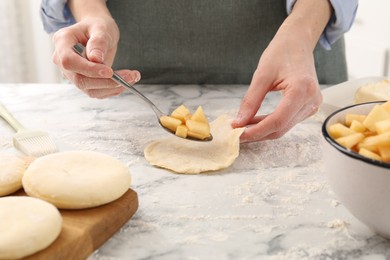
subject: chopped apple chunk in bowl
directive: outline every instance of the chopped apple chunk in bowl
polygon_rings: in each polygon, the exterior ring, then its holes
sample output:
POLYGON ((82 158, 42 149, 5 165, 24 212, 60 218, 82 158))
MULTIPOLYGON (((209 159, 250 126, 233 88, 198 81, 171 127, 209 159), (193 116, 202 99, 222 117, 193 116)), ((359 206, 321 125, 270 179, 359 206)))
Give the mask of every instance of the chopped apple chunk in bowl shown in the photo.
POLYGON ((390 163, 390 156, 389 152, 390 148, 390 101, 383 103, 371 103, 370 111, 366 114, 355 113, 349 112, 345 113, 344 120, 330 124, 327 128, 327 132, 332 139, 343 147, 351 150, 351 151, 372 159, 387 163, 390 163))
POLYGON ((207 117, 206 117, 202 107, 200 105, 197 109, 192 115, 190 111, 185 105, 180 105, 168 116, 164 116, 160 117, 160 121, 163 126, 167 128, 173 132, 178 136, 184 138, 199 140, 211 140, 210 126, 207 117))
POLYGON ((379 234, 390 239, 390 124, 390 101, 385 102, 372 102, 353 105, 339 109, 327 117, 322 126, 323 142, 323 152, 325 169, 330 185, 341 202, 355 217, 379 234))

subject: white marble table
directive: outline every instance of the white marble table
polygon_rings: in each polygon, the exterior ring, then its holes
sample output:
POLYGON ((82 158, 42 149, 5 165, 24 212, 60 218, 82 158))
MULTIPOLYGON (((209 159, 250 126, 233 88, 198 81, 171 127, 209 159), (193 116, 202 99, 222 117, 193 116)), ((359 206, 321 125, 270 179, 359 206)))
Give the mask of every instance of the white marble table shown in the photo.
MULTIPOLYGON (((0 99, 17 118, 28 127, 49 131, 62 149, 96 150, 116 157, 128 165, 133 178, 132 187, 138 194, 140 205, 135 215, 120 231, 89 257, 89 260, 110 259, 390 259, 390 241, 374 234, 350 214, 337 199, 330 188, 324 175, 321 146, 320 122, 314 118, 299 124, 285 136, 278 140, 242 145, 240 155, 230 168, 214 173, 199 175, 180 175, 150 166, 143 156, 143 148, 150 141, 167 135, 158 125, 155 116, 149 108, 133 95, 127 94, 105 100, 91 99, 70 85, 14 85, 0 84, 0 99)), ((225 113, 234 115, 247 86, 139 86, 140 90, 151 99, 164 111, 169 111, 183 103, 193 109, 200 104, 211 119, 225 113)), ((0 149, 4 152, 13 152, 11 141, 13 130, 0 120, 0 149)), ((272 110, 278 97, 276 93, 268 98, 260 111, 266 112, 272 110)))

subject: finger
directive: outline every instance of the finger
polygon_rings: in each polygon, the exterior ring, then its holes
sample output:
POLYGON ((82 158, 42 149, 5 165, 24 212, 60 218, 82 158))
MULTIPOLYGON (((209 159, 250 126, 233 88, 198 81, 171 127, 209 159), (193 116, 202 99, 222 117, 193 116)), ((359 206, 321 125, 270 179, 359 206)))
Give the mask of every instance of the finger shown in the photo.
MULTIPOLYGON (((92 86, 90 88, 84 89, 84 91, 88 96, 101 99, 121 94, 122 93, 127 89, 120 85, 118 85, 113 81, 111 79, 111 84, 115 83, 115 86, 107 88, 107 84, 105 88, 96 88, 92 86)), ((139 71, 122 70, 117 72, 125 81, 132 85, 139 81, 141 79, 141 75, 139 71)), ((105 79, 101 79, 101 81, 105 81, 105 79)), ((91 79, 94 80, 96 79, 91 79)))
POLYGON ((135 70, 119 70, 115 72, 127 82, 131 85, 135 84, 136 83, 141 80, 141 75, 139 71, 135 70))
MULTIPOLYGON (((65 72, 66 77, 72 81, 77 87, 84 91, 84 90, 101 89, 114 88, 118 86, 118 83, 114 82, 110 77, 110 79, 98 78, 90 78, 83 75, 71 72, 65 72)), ((116 72, 120 75, 124 80, 130 84, 134 84, 139 81, 141 77, 139 71, 133 70, 135 71, 127 70, 121 70, 116 72)))
MULTIPOLYGON (((91 32, 91 36, 86 45, 86 53, 87 59, 93 62, 98 63, 103 63, 105 62, 105 58, 109 48, 109 43, 106 38, 106 35, 100 31, 95 31, 97 32, 91 32)), ((109 66, 112 64, 108 64, 109 66)))
POLYGON ((53 62, 63 70, 72 71, 76 73, 84 75, 88 77, 103 78, 110 78, 112 75, 112 70, 109 66, 102 64, 94 62, 89 61, 75 53, 72 48, 74 45, 80 42, 87 41, 86 39, 80 40, 84 37, 76 37, 71 31, 67 30, 59 30, 53 37, 53 41, 55 46, 55 50, 53 54, 53 62))
POLYGON ((63 74, 76 86, 81 90, 85 92, 88 90, 96 89, 100 89, 115 88, 118 84, 111 80, 111 78, 107 79, 103 78, 92 78, 76 73, 69 71, 65 71, 63 74))
POLYGON ((113 72, 111 68, 103 64, 91 62, 77 54, 70 47, 66 49, 58 49, 54 52, 53 57, 53 62, 58 66, 64 71, 70 71, 79 74, 83 75, 90 78, 111 78, 113 72))
MULTIPOLYGON (((118 95, 122 93, 127 89, 122 86, 118 85, 116 85, 116 86, 112 88, 92 89, 88 89, 84 91, 88 96, 95 98, 101 99, 110 97, 118 95)), ((141 78, 140 72, 136 71, 123 70, 117 72, 122 78, 130 84, 132 85, 139 81, 141 78)))
POLYGON ((236 117, 232 122, 233 128, 245 126, 255 115, 259 109, 261 104, 263 101, 271 85, 271 77, 263 77, 258 70, 254 74, 250 85, 247 92, 244 97, 240 105, 240 107, 236 117))
POLYGON ((261 125, 261 123, 250 125, 246 128, 244 132, 240 137, 240 142, 243 143, 256 142, 266 140, 276 139, 279 138, 289 131, 295 124, 296 120, 292 119, 287 124, 283 125, 285 127, 283 128, 279 128, 273 132, 272 131, 270 132, 262 131, 259 126, 261 125))
POLYGON ((61 61, 61 66, 64 70, 68 70, 85 76, 91 78, 107 78, 105 79, 111 78, 113 74, 113 70, 108 66, 104 64, 97 63, 89 61, 85 58, 78 55, 72 50, 66 50, 68 51, 63 51, 63 55, 61 61))
POLYGON ((116 73, 123 78, 128 82, 131 84, 134 84, 140 81, 141 79, 141 73, 139 71, 135 70, 120 70, 116 71, 116 73))
POLYGON ((90 89, 85 91, 85 92, 89 97, 101 99, 110 97, 118 95, 124 92, 126 90, 122 87, 114 87, 116 88, 98 89, 90 89))
POLYGON ((250 125, 254 125, 258 123, 268 116, 269 115, 259 115, 254 117, 247 123, 248 127, 250 125))
POLYGON ((251 142, 263 140, 270 136, 279 137, 283 134, 289 129, 292 128, 297 121, 295 119, 304 105, 300 97, 295 97, 295 94, 286 93, 276 108, 274 112, 268 115, 259 117, 255 117, 251 122, 257 124, 252 125, 245 130, 241 137, 241 142, 251 142), (255 122, 258 120, 258 123, 255 122))
MULTIPOLYGON (((316 96, 310 98, 309 101, 302 105, 297 107, 289 106, 287 102, 281 103, 274 113, 267 115, 263 115, 254 117, 248 124, 249 125, 243 134, 241 135, 240 140, 242 142, 248 142, 259 141, 278 138, 282 136, 286 133, 298 123, 309 117, 313 115, 317 112, 322 101, 322 96, 320 92, 319 95, 314 95, 316 96), (288 117, 282 115, 290 115, 288 117), (279 112, 282 116, 278 115, 279 112), (296 113, 294 112, 298 108, 296 113)), ((299 102, 297 99, 298 104, 305 102, 303 101, 299 102)), ((295 100, 295 98, 290 98, 290 100, 295 100)))

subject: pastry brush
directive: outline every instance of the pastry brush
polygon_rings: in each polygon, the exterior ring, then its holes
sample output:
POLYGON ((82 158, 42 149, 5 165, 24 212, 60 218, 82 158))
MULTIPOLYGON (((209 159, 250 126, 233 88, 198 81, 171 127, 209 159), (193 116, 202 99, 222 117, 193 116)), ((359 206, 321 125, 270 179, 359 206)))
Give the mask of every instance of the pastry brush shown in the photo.
POLYGON ((15 148, 16 148, 25 154, 31 156, 38 157, 52 153, 57 152, 58 150, 56 145, 51 137, 45 131, 31 130, 26 128, 14 118, 12 114, 8 111, 4 105, 0 101, 0 116, 11 126, 17 131, 13 136, 13 144, 15 148))

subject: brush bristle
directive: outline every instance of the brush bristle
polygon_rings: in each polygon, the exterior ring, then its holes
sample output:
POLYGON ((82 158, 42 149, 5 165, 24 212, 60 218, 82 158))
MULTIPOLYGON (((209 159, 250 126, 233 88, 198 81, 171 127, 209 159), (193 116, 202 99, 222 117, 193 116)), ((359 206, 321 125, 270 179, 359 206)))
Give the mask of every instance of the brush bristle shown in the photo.
POLYGON ((17 136, 15 135, 13 140, 14 146, 25 154, 31 156, 38 157, 57 152, 57 147, 54 141, 49 135, 40 133, 36 134, 38 133, 32 134, 25 135, 21 135, 17 136))

